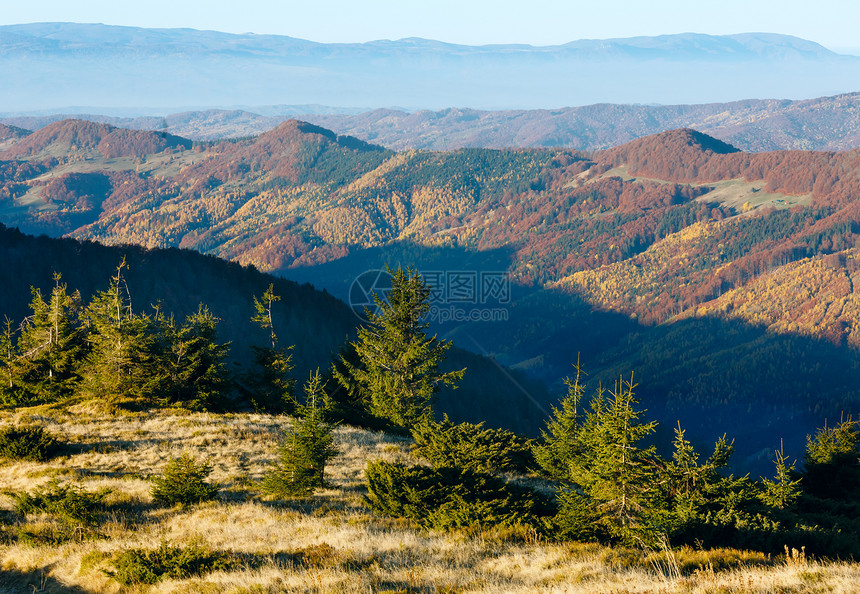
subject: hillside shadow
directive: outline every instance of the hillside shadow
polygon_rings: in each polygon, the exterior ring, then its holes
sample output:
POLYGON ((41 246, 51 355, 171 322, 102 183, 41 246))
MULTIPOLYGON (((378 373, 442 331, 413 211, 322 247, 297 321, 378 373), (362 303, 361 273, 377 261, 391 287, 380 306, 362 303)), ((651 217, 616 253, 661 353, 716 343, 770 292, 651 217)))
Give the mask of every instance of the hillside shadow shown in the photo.
MULTIPOLYGON (((297 282, 307 282, 348 302, 357 295, 353 283, 366 272, 399 267, 416 269, 440 289, 431 299, 430 332, 455 343, 442 369, 449 371, 466 368, 466 374, 456 390, 445 388, 439 394, 435 408, 439 414, 446 413, 455 421, 485 422, 487 426, 508 428, 526 435, 537 436, 558 397, 560 378, 569 373, 578 352, 598 352, 615 345, 619 339, 638 327, 627 316, 597 311, 577 296, 565 295, 510 282, 504 275, 511 266, 514 254, 511 248, 477 251, 451 247, 428 247, 412 244, 397 245, 356 250, 341 259, 312 267, 281 270, 279 274, 297 282), (499 292, 481 295, 480 282, 503 282, 499 292), (474 283, 475 293, 454 292, 452 282, 474 283), (550 391, 546 385, 556 383, 550 391)), ((356 326, 365 321, 355 314, 356 326)))
POLYGON ((77 442, 63 443, 61 453, 70 456, 93 452, 100 453, 106 453, 118 451, 134 451, 138 446, 139 442, 131 440, 107 440, 103 441, 87 443, 77 442))
POLYGON ((283 269, 274 272, 280 276, 301 283, 309 283, 319 289, 324 289, 341 300, 349 302, 349 290, 353 282, 361 273, 371 270, 382 270, 387 266, 397 271, 398 267, 415 269, 420 272, 433 271, 507 271, 513 260, 513 248, 503 248, 481 251, 476 251, 453 247, 431 247, 410 243, 399 243, 392 245, 369 248, 353 249, 348 255, 336 260, 312 266, 283 269))
POLYGON ((775 334, 764 327, 733 320, 703 317, 652 327, 641 327, 639 331, 626 337, 614 347, 592 355, 587 360, 590 386, 610 386, 621 377, 629 378, 632 372, 637 394, 649 417, 661 422, 660 441, 667 446, 673 436, 673 429, 679 422, 702 454, 708 456, 718 438, 724 434, 736 443, 734 466, 737 470, 772 475, 774 451, 783 443, 789 460, 802 460, 806 438, 826 423, 832 424, 847 414, 857 418, 860 411, 860 352, 822 340, 797 335, 775 334))
POLYGON ((11 593, 15 592, 28 593, 26 592, 77 594, 87 594, 88 590, 64 583, 50 576, 51 564, 44 567, 27 571, 5 568, 0 571, 0 592, 6 592, 11 593))
MULTIPOLYGON (((450 368, 468 367, 479 386, 440 394, 437 409, 459 420, 486 421, 489 426, 504 426, 535 436, 565 389, 561 379, 573 373, 572 364, 580 358, 589 388, 611 387, 618 378, 633 376, 646 418, 660 421, 656 442, 668 453, 678 421, 704 457, 708 455, 720 435, 735 440, 734 470, 771 475, 773 451, 783 442, 790 460, 802 459, 807 434, 845 414, 860 416, 860 352, 822 340, 795 335, 778 335, 742 321, 713 318, 688 319, 657 326, 645 326, 622 314, 596 309, 576 294, 512 285, 505 321, 434 324, 431 329, 461 349, 485 356, 481 360, 451 351, 450 368), (500 388, 486 378, 498 378, 500 388), (498 365, 494 373, 483 368, 498 365)), ((348 285, 361 271, 399 264, 423 270, 506 270, 511 262, 511 250, 472 252, 457 248, 427 248, 412 245, 359 250, 340 260, 313 268, 282 271, 286 276, 321 286, 340 298, 348 295, 348 285)), ((469 370, 463 383, 471 382, 469 370)))
POLYGON ((366 492, 366 485, 360 484, 347 486, 339 485, 329 485, 326 489, 337 489, 337 496, 318 492, 308 496, 301 496, 269 499, 263 497, 261 491, 257 490, 253 493, 255 501, 262 506, 280 510, 287 510, 306 515, 323 516, 333 513, 340 514, 348 514, 365 513, 369 510, 364 506, 350 503, 342 498, 344 493, 366 492))

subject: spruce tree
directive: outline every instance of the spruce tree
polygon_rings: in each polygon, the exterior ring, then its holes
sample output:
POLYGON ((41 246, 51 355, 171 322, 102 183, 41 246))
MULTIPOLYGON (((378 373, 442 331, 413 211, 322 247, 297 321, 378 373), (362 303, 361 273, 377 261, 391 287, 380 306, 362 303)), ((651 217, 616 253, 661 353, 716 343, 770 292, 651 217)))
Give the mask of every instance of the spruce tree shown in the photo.
MULTIPOLYGON (((392 275, 391 289, 386 300, 374 294, 379 313, 368 311, 369 324, 358 328, 358 340, 352 343, 361 364, 357 365, 345 359, 340 360, 348 376, 359 383, 369 398, 368 407, 371 413, 401 427, 409 427, 428 412, 435 393, 445 384, 455 386, 466 370, 442 373, 438 367, 451 343, 425 335, 429 325, 424 319, 429 311, 430 289, 419 273, 411 269, 395 271, 392 275)), ((350 381, 345 378, 340 381, 348 389, 350 381)))
POLYGON ((683 530, 685 526, 697 523, 710 513, 722 506, 721 498, 731 491, 736 482, 732 476, 724 477, 720 472, 726 467, 734 449, 733 442, 728 442, 725 435, 716 442, 713 453, 704 463, 700 463, 700 456, 685 437, 685 432, 679 423, 675 429, 675 435, 672 459, 665 464, 665 483, 666 509, 674 515, 672 522, 676 530, 683 530))
POLYGON ((857 423, 849 416, 834 427, 826 426, 818 430, 814 436, 807 436, 807 444, 804 459, 803 487, 805 492, 820 498, 835 499, 853 499, 860 490, 860 434, 857 423))
POLYGON ((256 314, 250 319, 263 330, 269 332, 269 345, 264 347, 252 346, 254 366, 243 378, 243 387, 253 407, 260 412, 279 413, 284 412, 291 413, 295 411, 296 404, 294 395, 295 381, 289 374, 293 370, 291 348, 279 348, 273 320, 273 304, 281 300, 280 296, 274 294, 274 287, 271 283, 260 299, 252 297, 256 314))
POLYGON ((89 328, 88 340, 90 351, 83 366, 81 384, 84 396, 113 399, 141 399, 148 395, 146 388, 150 382, 145 365, 140 364, 142 356, 150 350, 146 342, 151 338, 151 320, 146 316, 136 316, 132 310, 130 298, 123 274, 126 264, 123 258, 107 290, 99 293, 87 307, 85 315, 89 328))
POLYGON ((325 420, 325 412, 329 406, 322 377, 318 369, 304 385, 305 401, 297 407, 299 415, 296 419, 293 427, 282 435, 279 444, 278 458, 264 478, 261 488, 266 492, 277 497, 304 496, 311 494, 315 488, 325 486, 325 467, 330 459, 336 455, 338 450, 334 444, 333 431, 335 426, 325 420))
POLYGON ((3 331, 0 335, 0 374, 0 405, 14 405, 19 403, 20 397, 20 388, 16 388, 17 373, 16 364, 18 357, 14 337, 15 333, 13 329, 13 321, 6 316, 3 327, 3 331))
POLYGON ((225 364, 229 343, 217 343, 217 325, 219 320, 201 303, 197 312, 188 316, 181 326, 177 327, 172 318, 158 316, 155 335, 147 343, 150 348, 146 366, 150 371, 146 374, 157 389, 150 389, 149 399, 161 405, 173 404, 193 409, 211 409, 221 404, 228 386, 225 364))
POLYGON ((801 479, 794 477, 794 464, 787 465, 782 445, 780 450, 776 451, 774 461, 776 473, 774 479, 765 478, 762 482, 764 487, 761 498, 764 503, 774 508, 782 510, 791 507, 801 495, 800 483, 801 479))
POLYGON ((606 401, 600 399, 593 409, 593 417, 583 431, 582 439, 585 456, 576 457, 572 466, 572 477, 596 503, 601 520, 611 537, 626 544, 641 544, 654 538, 657 530, 651 513, 660 506, 655 504, 658 494, 655 467, 650 463, 656 455, 654 447, 642 448, 642 441, 654 431, 657 422, 641 422, 642 412, 636 409, 637 402, 634 396, 635 383, 620 379, 606 401))
POLYGON ((579 413, 584 393, 580 372, 578 368, 576 378, 568 381, 568 394, 544 433, 544 445, 535 449, 535 458, 548 475, 566 482, 559 488, 559 513, 555 520, 561 534, 576 538, 607 538, 626 544, 651 543, 659 533, 657 513, 662 508, 659 469, 662 465, 653 447, 643 447, 641 442, 654 431, 656 423, 641 421, 642 412, 637 409, 633 381, 620 380, 608 395, 601 388, 591 397, 588 411, 584 416, 579 413))
POLYGON ((582 448, 579 434, 583 418, 582 409, 585 388, 581 378, 583 374, 581 367, 575 364, 576 374, 574 378, 566 377, 564 381, 568 388, 566 396, 561 400, 561 408, 553 407, 553 415, 547 423, 546 429, 541 431, 542 442, 533 448, 534 459, 547 476, 559 480, 571 480, 569 467, 571 460, 580 455, 582 448))
POLYGON ((84 343, 83 339, 84 333, 78 318, 81 306, 79 293, 68 294, 67 286, 61 283, 61 275, 54 274, 55 285, 47 302, 38 288, 31 288, 33 298, 31 304, 32 314, 25 319, 21 326, 21 334, 17 342, 18 355, 14 362, 21 385, 30 396, 28 400, 35 402, 55 402, 70 396, 74 391, 80 378, 77 372, 79 360, 83 354, 84 343))

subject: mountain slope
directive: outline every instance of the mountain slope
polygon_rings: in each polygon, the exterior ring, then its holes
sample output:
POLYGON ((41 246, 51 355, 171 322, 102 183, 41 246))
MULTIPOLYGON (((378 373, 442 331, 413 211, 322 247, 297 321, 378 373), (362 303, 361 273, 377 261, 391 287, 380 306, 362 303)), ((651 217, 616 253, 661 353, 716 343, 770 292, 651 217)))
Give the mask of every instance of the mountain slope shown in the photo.
POLYGON ((4 159, 12 159, 42 155, 66 154, 79 151, 86 152, 96 151, 105 158, 138 157, 161 152, 167 149, 178 148, 188 149, 192 146, 189 140, 161 132, 137 131, 80 120, 64 120, 49 125, 28 135, 13 146, 3 152, 4 159))
MULTIPOLYGON (((281 300, 273 305, 274 329, 283 345, 292 345, 293 376, 301 383, 315 368, 325 372, 343 344, 352 337, 361 321, 343 302, 310 286, 263 274, 254 269, 184 250, 147 250, 134 246, 112 247, 66 239, 28 236, 0 224, 0 287, 0 314, 16 322, 30 314, 31 287, 39 288, 45 296, 54 284, 53 273, 60 273, 71 292, 79 290, 86 303, 99 291, 106 290, 119 262, 125 259, 128 265, 124 273, 133 308, 138 312, 151 313, 155 305, 181 319, 196 312, 201 303, 206 305, 219 320, 218 341, 230 343, 231 360, 245 365, 250 361, 252 345, 266 344, 268 336, 249 321, 254 312, 253 297, 262 295, 271 282, 281 300)), ((479 355, 453 348, 443 365, 448 370, 467 368, 467 373, 457 390, 446 389, 440 393, 436 409, 460 420, 485 421, 492 426, 507 427, 526 434, 536 434, 547 408, 548 394, 540 383, 505 369, 479 355)))
POLYGON ((3 151, 13 146, 29 133, 27 130, 13 126, 0 123, 0 151, 3 151))

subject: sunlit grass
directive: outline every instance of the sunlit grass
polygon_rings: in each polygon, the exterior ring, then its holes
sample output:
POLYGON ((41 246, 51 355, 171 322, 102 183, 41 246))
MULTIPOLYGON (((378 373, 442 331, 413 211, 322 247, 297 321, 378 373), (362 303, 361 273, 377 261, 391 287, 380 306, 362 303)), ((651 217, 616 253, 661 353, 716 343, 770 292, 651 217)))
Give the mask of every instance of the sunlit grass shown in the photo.
POLYGON ((409 455, 408 439, 341 426, 335 431, 340 453, 326 472, 332 486, 307 499, 269 500, 254 487, 275 457, 277 435, 291 420, 263 415, 220 415, 171 411, 109 415, 90 405, 80 405, 70 412, 42 408, 0 414, 0 424, 38 422, 66 443, 59 457, 43 462, 3 461, 0 465, 0 492, 31 490, 58 481, 90 490, 111 489, 95 528, 64 533, 58 520, 46 514, 15 515, 11 496, 0 497, 0 592, 128 592, 107 574, 117 554, 128 549, 154 549, 162 543, 183 547, 198 547, 227 556, 231 568, 182 579, 164 579, 152 586, 134 586, 131 591, 150 592, 641 592, 851 592, 860 581, 860 566, 848 563, 790 562, 743 551, 654 550, 609 549, 596 544, 552 543, 507 529, 442 533, 420 530, 408 521, 375 516, 363 503, 363 472, 367 459, 406 460, 409 455), (218 500, 183 507, 165 508, 153 504, 149 478, 161 473, 171 458, 186 452, 213 465, 209 480, 220 487, 218 500))

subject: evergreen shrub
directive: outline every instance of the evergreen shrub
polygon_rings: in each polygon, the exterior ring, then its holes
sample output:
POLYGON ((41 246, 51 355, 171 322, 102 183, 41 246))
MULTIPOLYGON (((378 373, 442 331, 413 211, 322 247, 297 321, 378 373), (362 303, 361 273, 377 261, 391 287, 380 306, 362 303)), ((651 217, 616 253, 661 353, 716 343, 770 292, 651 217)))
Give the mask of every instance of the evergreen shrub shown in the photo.
POLYGON ((54 435, 44 430, 41 426, 34 425, 32 426, 10 426, 0 429, 0 458, 6 458, 16 460, 44 461, 54 456, 60 448, 60 444, 54 435))
POLYGON ((51 514, 71 524, 83 526, 93 526, 96 522, 98 513, 104 510, 104 499, 112 491, 108 489, 101 489, 97 491, 88 491, 82 487, 69 484, 63 485, 53 482, 43 489, 38 489, 30 493, 24 492, 11 494, 15 511, 22 515, 37 513, 46 513, 51 514))
POLYGON ((104 572, 124 586, 137 584, 154 584, 164 578, 181 579, 216 571, 229 569, 236 563, 226 554, 195 545, 185 547, 173 546, 163 540, 157 548, 152 550, 138 549, 128 549, 114 554, 112 561, 115 571, 104 572))
POLYGON ((211 465, 205 462, 198 463, 190 454, 183 454, 182 456, 172 459, 168 464, 162 477, 153 477, 152 482, 151 494, 155 502, 165 505, 189 505, 216 498, 218 491, 217 486, 205 482, 212 469, 211 465))
POLYGON ((428 415, 412 428, 412 435, 415 441, 413 452, 436 467, 454 467, 486 473, 513 471, 526 472, 533 463, 530 440, 519 436, 510 431, 499 429, 484 429, 483 424, 461 423, 455 424, 445 415, 441 421, 436 421, 428 415))
POLYGON ((552 501, 529 488, 510 483, 489 474, 454 467, 432 468, 379 461, 371 461, 366 468, 368 487, 367 502, 375 511, 393 516, 410 518, 426 528, 443 529, 478 526, 508 526, 527 525, 542 530, 545 526, 545 520, 555 512, 552 501))

